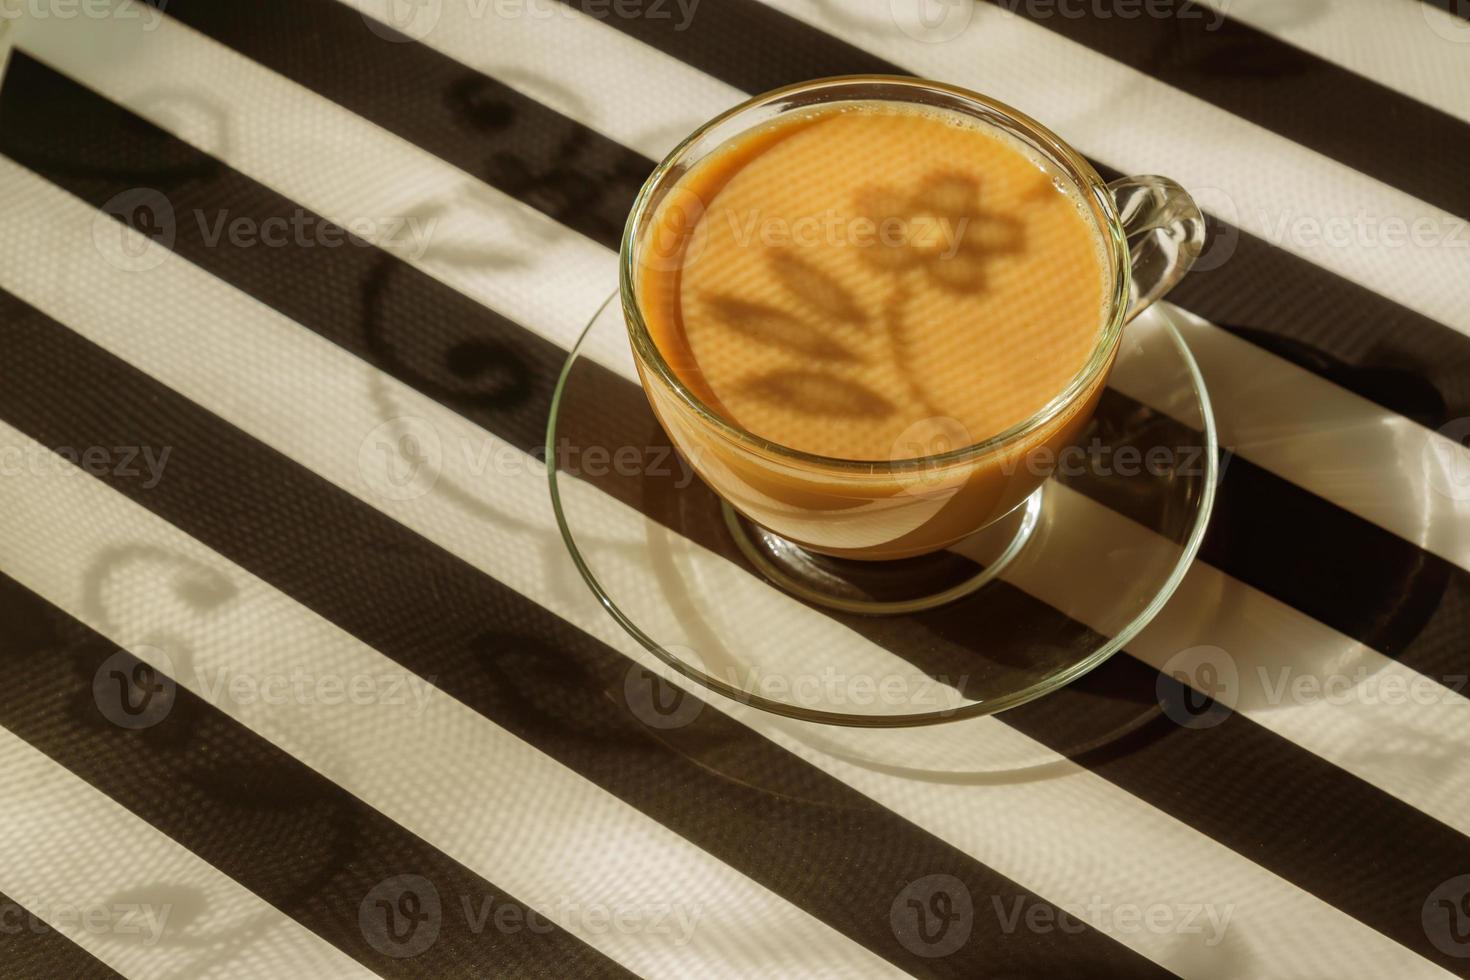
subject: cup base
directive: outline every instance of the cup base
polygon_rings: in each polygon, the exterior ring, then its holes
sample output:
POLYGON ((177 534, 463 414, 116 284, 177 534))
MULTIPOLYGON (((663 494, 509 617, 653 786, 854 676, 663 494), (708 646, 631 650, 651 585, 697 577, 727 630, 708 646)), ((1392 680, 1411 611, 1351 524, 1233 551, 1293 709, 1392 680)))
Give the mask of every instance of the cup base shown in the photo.
POLYGON ((572 568, 545 557, 549 588, 565 588, 567 571, 580 576, 628 639, 657 659, 629 661, 630 682, 615 693, 646 709, 645 667, 678 684, 687 678, 722 696, 722 710, 756 708, 804 722, 872 729, 928 725, 1003 711, 1044 694, 1098 667, 1136 635, 1176 589, 1199 547, 1210 513, 1218 471, 1218 443, 1199 370, 1165 309, 1154 308, 1133 323, 1122 340, 1107 390, 1079 445, 1058 456, 1056 472, 1020 508, 978 533, 934 554, 878 562, 829 557, 798 547, 732 513, 672 447, 642 390, 615 294, 595 316, 570 355, 554 393, 545 442, 550 501, 572 568))
POLYGON ((860 561, 815 553, 747 519, 726 502, 721 500, 723 521, 741 554, 768 580, 786 592, 808 602, 847 613, 895 616, 935 609, 972 594, 997 577, 1026 544, 1037 526, 1044 490, 1039 489, 1008 514, 954 546, 967 557, 961 557, 951 550, 889 561, 860 561))

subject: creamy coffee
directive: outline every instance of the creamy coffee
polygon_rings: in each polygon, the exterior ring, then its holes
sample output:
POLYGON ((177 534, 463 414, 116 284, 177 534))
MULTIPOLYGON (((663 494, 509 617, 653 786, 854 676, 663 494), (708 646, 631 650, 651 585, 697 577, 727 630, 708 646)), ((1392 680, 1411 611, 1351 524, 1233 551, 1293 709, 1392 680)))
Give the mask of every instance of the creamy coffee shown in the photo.
POLYGON ((1018 507, 1048 476, 1047 458, 1075 439, 1093 412, 1116 348, 1115 246, 1103 230, 1107 212, 1082 196, 1090 183, 1015 136, 974 117, 899 101, 873 100, 787 112, 659 175, 650 209, 636 216, 628 286, 638 314, 629 324, 636 354, 644 343, 658 352, 659 368, 644 350, 636 359, 651 405, 676 446, 708 484, 740 513, 808 549, 873 561, 922 554, 954 543, 1018 507), (927 458, 1001 437, 990 449, 935 461, 927 458), (696 409, 681 387, 706 406, 696 409))
POLYGON ((653 246, 639 271, 638 299, 654 342, 679 378, 716 412, 763 439, 803 452, 842 459, 884 461, 929 455, 988 439, 1026 420, 1053 401, 1081 371, 1101 341, 1110 298, 1107 253, 1091 212, 1073 183, 1014 137, 977 120, 906 105, 876 102, 805 111, 749 132, 709 154, 681 176, 655 219, 653 246))

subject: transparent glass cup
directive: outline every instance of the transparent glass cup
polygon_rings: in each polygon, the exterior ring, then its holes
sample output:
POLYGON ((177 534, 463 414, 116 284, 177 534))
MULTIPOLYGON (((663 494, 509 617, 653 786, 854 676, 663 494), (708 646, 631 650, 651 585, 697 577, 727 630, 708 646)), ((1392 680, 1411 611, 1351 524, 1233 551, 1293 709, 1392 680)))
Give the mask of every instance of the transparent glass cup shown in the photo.
MULTIPOLYGON (((889 76, 849 76, 811 81, 757 96, 697 129, 660 164, 642 189, 627 224, 619 261, 621 302, 636 365, 647 399, 672 442, 719 498, 758 528, 741 543, 748 556, 767 569, 761 554, 797 548, 841 559, 877 561, 911 558, 945 549, 1011 517, 1009 535, 1029 534, 1033 522, 1017 519, 1050 475, 1061 450, 1073 443, 1091 418, 1114 361, 1124 326, 1179 281, 1204 247, 1204 217, 1188 194, 1170 179, 1152 176, 1105 182, 1079 153, 1031 118, 983 96, 936 82, 889 76), (639 272, 650 264, 679 261, 657 234, 664 207, 687 207, 679 198, 681 177, 708 154, 735 138, 784 114, 840 103, 899 103, 971 116, 1020 140, 1074 186, 1088 208, 1107 261, 1111 299, 1089 358, 1069 383, 1035 414, 1002 432, 956 445, 917 445, 886 460, 840 459, 800 451, 754 434, 710 407, 675 373, 652 338, 639 301, 639 272)), ((691 214, 701 205, 687 201, 691 214)))

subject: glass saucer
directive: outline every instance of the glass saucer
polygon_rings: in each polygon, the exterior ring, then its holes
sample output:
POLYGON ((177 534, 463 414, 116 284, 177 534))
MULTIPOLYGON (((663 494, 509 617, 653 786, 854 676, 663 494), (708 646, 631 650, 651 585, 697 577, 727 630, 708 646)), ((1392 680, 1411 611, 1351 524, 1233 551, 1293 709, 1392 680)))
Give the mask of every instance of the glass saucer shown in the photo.
MULTIPOLYGON (((999 711, 1026 702, 1094 669, 1141 630, 1174 592, 1198 550, 1213 503, 1219 465, 1214 422, 1200 373, 1166 306, 1151 309, 1126 329, 1108 389, 1079 445, 1059 456, 1058 472, 1003 524, 936 555, 890 563, 856 562, 797 552, 724 506, 671 447, 640 388, 616 294, 596 314, 568 358, 553 399, 546 446, 550 493, 562 537, 586 583, 623 629, 677 672, 742 703, 805 721, 863 727, 925 725, 999 711), (944 602, 918 601, 871 616, 870 592, 886 580, 907 581, 922 596, 944 593, 944 602), (823 596, 806 594, 801 576, 812 569, 838 583, 823 596), (830 595, 846 591, 854 598, 850 608, 835 608, 830 595)), ((643 713, 658 715, 656 694, 643 713)))

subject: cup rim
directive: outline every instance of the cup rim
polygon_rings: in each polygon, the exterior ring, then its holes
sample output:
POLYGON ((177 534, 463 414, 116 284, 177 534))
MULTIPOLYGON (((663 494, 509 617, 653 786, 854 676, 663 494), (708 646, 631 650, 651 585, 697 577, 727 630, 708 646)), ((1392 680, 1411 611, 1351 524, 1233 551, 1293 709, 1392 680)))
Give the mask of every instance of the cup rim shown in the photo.
POLYGON ((725 438, 767 457, 828 469, 868 475, 919 468, 946 467, 969 463, 1023 440, 1060 418, 1105 372, 1119 343, 1127 313, 1131 284, 1131 260, 1121 219, 1108 185, 1086 159, 1047 127, 1007 104, 959 86, 904 75, 858 74, 818 78, 781 87, 752 97, 708 120, 683 139, 658 165, 640 189, 624 228, 619 255, 621 305, 636 360, 647 366, 689 408, 725 438), (935 92, 976 105, 1013 123, 1064 166, 1079 189, 1099 207, 1107 223, 1101 230, 1114 264, 1110 315, 1087 361, 1062 390, 1033 415, 986 439, 940 453, 902 459, 858 460, 821 455, 790 447, 747 430, 708 405, 676 375, 653 340, 637 301, 637 229, 659 190, 697 142, 716 127, 745 112, 808 91, 858 85, 894 86, 935 92))

